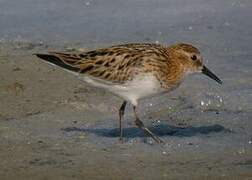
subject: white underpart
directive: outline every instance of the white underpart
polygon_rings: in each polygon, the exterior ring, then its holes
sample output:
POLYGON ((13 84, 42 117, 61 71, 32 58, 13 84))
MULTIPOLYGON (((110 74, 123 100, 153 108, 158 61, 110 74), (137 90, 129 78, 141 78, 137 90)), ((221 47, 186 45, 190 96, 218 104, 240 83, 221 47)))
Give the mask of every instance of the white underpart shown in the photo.
MULTIPOLYGON (((121 97, 127 101, 131 102, 132 104, 136 106, 138 102, 138 100, 147 97, 163 92, 159 82, 153 74, 149 73, 143 73, 136 76, 133 80, 125 82, 124 84, 113 83, 109 81, 99 79, 91 76, 85 75, 80 74, 80 73, 68 70, 64 68, 60 68, 74 75, 95 87, 102 88, 107 90, 121 97)), ((60 67, 52 63, 45 61, 47 63, 54 66, 58 67, 60 67)))
POLYGON ((157 80, 155 76, 150 73, 146 74, 141 74, 137 76, 131 81, 127 81, 126 83, 122 84, 116 84, 106 81, 98 79, 93 77, 87 76, 82 77, 81 79, 82 79, 86 82, 96 87, 103 88, 121 97, 127 101, 131 102, 133 105, 137 105, 139 99, 147 97, 152 96, 161 92, 162 92, 159 81, 157 80))

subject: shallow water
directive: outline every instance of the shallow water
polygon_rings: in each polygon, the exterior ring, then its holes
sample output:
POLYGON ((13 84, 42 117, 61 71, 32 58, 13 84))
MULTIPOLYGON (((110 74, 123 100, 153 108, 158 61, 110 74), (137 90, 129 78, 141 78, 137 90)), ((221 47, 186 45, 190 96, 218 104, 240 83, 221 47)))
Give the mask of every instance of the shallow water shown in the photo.
POLYGON ((252 178, 252 122, 252 24, 249 20, 252 15, 252 1, 239 1, 219 0, 209 1, 192 0, 148 1, 133 0, 123 1, 80 0, 74 1, 59 0, 49 1, 15 0, 11 1, 1 0, 0 5, 0 116, 0 175, 1 179, 81 179, 85 178, 98 179, 106 177, 110 179, 179 179, 183 178, 200 179, 247 179, 252 178), (187 78, 183 84, 174 92, 142 101, 138 110, 144 123, 167 143, 162 146, 157 145, 149 138, 145 138, 143 134, 133 123, 132 106, 127 106, 124 124, 124 144, 118 143, 117 110, 122 100, 102 90, 98 90, 81 82, 71 75, 56 68, 44 64, 31 55, 36 52, 44 52, 50 50, 77 50, 81 48, 96 48, 125 42, 151 42, 169 44, 176 42, 188 42, 198 47, 202 53, 207 67, 217 74, 224 82, 221 86, 207 77, 198 74, 187 78))

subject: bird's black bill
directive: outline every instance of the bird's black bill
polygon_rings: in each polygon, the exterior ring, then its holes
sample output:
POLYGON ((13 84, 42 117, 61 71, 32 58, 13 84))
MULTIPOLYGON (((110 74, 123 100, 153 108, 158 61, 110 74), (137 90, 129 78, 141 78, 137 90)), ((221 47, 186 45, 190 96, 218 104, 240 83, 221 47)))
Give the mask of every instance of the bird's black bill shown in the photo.
POLYGON ((214 74, 207 68, 204 66, 203 65, 202 73, 213 79, 219 83, 220 84, 222 84, 222 81, 214 74))

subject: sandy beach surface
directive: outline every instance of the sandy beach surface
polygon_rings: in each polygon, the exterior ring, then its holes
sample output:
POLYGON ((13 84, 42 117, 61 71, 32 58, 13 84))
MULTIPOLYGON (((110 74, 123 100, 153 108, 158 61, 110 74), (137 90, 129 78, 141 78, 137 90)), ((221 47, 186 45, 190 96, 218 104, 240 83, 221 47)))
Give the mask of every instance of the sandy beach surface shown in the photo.
POLYGON ((52 180, 107 179, 244 179, 252 179, 252 23, 252 0, 212 0, 168 0, 147 1, 137 0, 119 1, 83 0, 70 1, 64 0, 12 0, 1 0, 0 5, 0 180, 52 180), (118 140, 118 109, 122 102, 121 99, 101 89, 94 88, 61 69, 44 63, 34 56, 32 53, 52 51, 82 51, 129 42, 149 42, 167 44, 178 42, 192 43, 201 50, 207 67, 217 74, 224 82, 222 86, 202 75, 189 76, 176 91, 141 101, 139 108, 140 116, 144 123, 167 143, 162 146, 158 145, 149 138, 144 137, 143 133, 134 125, 132 107, 127 105, 125 119, 123 123, 125 141, 122 145, 118 140))

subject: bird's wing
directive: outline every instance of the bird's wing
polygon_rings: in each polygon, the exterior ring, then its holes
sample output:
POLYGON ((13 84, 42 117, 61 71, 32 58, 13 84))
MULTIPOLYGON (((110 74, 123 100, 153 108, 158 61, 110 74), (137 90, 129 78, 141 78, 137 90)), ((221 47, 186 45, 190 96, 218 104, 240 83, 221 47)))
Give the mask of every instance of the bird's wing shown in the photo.
POLYGON ((40 58, 51 63, 59 66, 68 70, 77 72, 81 74, 89 75, 103 80, 107 80, 112 82, 116 82, 120 83, 130 79, 135 75, 136 71, 139 67, 143 65, 143 62, 151 56, 155 55, 157 48, 152 44, 125 44, 123 45, 119 45, 108 48, 99 49, 91 51, 78 53, 74 54, 69 53, 53 52, 46 54, 35 54, 40 58))

